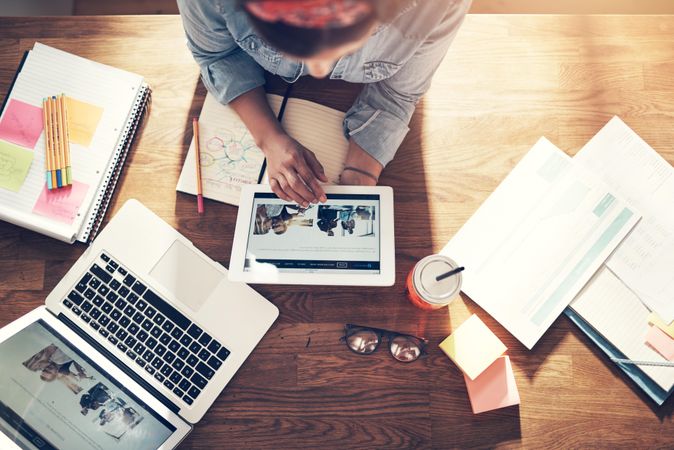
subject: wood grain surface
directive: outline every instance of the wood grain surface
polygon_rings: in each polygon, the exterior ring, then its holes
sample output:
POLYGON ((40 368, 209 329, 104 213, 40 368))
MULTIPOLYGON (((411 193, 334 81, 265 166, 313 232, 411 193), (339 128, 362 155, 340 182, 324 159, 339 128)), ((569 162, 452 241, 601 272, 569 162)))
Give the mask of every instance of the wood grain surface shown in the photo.
MULTIPOLYGON (((389 288, 255 286, 256 290, 276 304, 281 312, 279 319, 182 447, 243 449, 350 448, 626 448, 674 447, 673 401, 656 408, 584 335, 562 316, 530 352, 467 297, 445 309, 427 314, 412 307, 404 296, 403 278, 417 260, 442 248, 542 134, 572 155, 616 113, 670 162, 674 162, 674 16, 517 16, 484 15, 468 17, 412 120, 409 133, 395 159, 383 173, 381 184, 394 186, 397 283, 389 288), (473 416, 460 371, 438 350, 436 345, 472 313, 477 313, 508 347, 522 401, 522 405, 473 416), (338 340, 347 321, 424 335, 430 339, 430 356, 410 365, 397 363, 383 350, 367 358, 352 354, 338 340)), ((0 19, 0 92, 5 93, 22 53, 38 41, 105 63, 144 75, 154 91, 151 111, 130 155, 111 208, 113 214, 128 198, 137 198, 216 260, 228 266, 237 210, 232 206, 206 201, 206 215, 198 217, 194 197, 174 191, 191 136, 190 118, 198 115, 206 93, 188 49, 178 16, 42 18, 38 19, 0 19)), ((5 223, 0 223, 0 327, 38 306, 84 249, 83 244, 67 245, 5 223)), ((358 86, 303 78, 294 89, 294 95, 345 110, 358 92, 358 86)), ((269 89, 278 93, 283 83, 270 78, 269 89)))

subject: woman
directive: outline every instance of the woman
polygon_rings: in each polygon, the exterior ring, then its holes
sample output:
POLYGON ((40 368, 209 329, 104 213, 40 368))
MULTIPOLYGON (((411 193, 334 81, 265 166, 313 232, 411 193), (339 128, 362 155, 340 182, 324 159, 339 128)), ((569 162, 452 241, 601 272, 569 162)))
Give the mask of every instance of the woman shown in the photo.
POLYGON ((189 47, 201 68, 202 78, 208 90, 224 104, 228 104, 237 112, 266 156, 271 187, 280 198, 305 206, 327 199, 318 181, 327 182, 322 166, 313 153, 287 135, 278 123, 266 101, 264 89, 264 70, 280 76, 291 83, 306 75, 322 78, 327 77, 366 84, 346 116, 343 127, 350 144, 345 166, 340 178, 342 184, 375 185, 384 167, 393 157, 408 130, 408 124, 417 102, 429 87, 432 76, 445 54, 470 4, 468 0, 178 0, 189 47))

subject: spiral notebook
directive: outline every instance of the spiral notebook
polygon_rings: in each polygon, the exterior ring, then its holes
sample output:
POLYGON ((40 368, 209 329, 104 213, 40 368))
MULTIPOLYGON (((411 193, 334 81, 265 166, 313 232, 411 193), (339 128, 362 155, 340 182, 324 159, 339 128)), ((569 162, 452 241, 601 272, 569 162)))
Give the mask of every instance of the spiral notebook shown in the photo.
POLYGON ((151 91, 141 76, 80 57, 36 42, 34 47, 26 53, 3 105, 0 117, 0 219, 68 243, 77 241, 88 243, 94 238, 105 215, 127 155, 142 118, 148 107, 151 91), (45 138, 42 129, 42 98, 62 93, 66 95, 68 108, 72 172, 74 181, 71 188, 48 191, 45 186, 45 138))

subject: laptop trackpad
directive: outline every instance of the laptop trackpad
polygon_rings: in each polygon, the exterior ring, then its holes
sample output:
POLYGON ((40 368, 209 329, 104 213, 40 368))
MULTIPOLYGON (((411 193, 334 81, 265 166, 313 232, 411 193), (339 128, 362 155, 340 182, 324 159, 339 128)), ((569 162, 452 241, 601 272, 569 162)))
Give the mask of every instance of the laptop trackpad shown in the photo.
POLYGON ((163 286, 167 291, 172 293, 177 299, 195 311, 200 308, 223 278, 223 274, 213 267, 198 254, 193 251, 191 247, 176 239, 150 272, 151 276, 163 286))

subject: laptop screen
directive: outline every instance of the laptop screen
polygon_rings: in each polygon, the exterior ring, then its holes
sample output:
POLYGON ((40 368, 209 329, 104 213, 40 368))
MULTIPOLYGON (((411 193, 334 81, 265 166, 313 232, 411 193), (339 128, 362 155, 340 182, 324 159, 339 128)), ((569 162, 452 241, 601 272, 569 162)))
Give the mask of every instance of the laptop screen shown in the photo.
POLYGON ((171 436, 175 428, 103 371, 87 357, 65 340, 44 321, 36 321, 0 344, 0 429, 20 446, 29 449, 66 449, 70 450, 89 449, 101 450, 114 449, 156 449, 171 436))
POLYGON ((340 194, 327 194, 328 202, 303 208, 280 199, 275 194, 255 193, 250 223, 244 271, 255 270, 256 264, 272 264, 279 272, 292 273, 307 273, 380 274, 380 243, 379 217, 380 195, 340 194))

